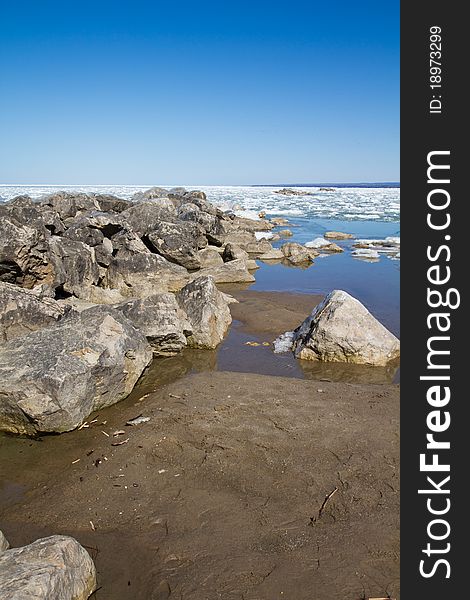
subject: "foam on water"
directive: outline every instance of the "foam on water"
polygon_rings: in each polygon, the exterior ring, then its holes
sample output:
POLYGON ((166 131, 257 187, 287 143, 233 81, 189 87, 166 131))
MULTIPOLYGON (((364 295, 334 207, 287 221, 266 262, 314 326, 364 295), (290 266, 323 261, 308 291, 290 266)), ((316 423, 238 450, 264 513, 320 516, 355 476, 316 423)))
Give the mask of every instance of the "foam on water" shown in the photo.
MULTIPOLYGON (((400 213, 400 188, 338 188, 331 192, 325 192, 315 187, 296 187, 296 191, 302 191, 313 195, 286 196, 274 193, 280 187, 230 186, 186 186, 187 189, 199 189, 206 193, 209 201, 226 210, 236 210, 238 214, 254 217, 259 211, 264 211, 269 215, 302 216, 309 218, 339 219, 351 221, 358 220, 391 221, 399 221, 400 213)), ((6 201, 16 196, 25 194, 37 199, 45 195, 62 190, 90 193, 106 193, 129 199, 137 192, 153 187, 149 185, 130 186, 113 185, 0 185, 0 201, 6 201)), ((163 185, 168 189, 175 186, 163 185)))

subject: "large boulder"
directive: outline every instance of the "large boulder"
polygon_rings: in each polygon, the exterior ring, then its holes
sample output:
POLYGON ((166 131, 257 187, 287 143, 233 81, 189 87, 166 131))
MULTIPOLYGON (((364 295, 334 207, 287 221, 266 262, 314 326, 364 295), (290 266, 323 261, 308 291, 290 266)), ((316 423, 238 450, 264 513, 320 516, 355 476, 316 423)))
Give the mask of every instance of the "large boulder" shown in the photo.
POLYGON ((134 202, 144 202, 156 199, 163 198, 168 198, 169 191, 163 188, 159 187, 152 187, 152 188, 142 191, 137 192, 133 195, 132 200, 134 202))
POLYGON ((399 357, 400 353, 400 341, 376 319, 370 313, 364 305, 344 291, 340 290, 334 290, 315 308, 311 314, 293 334, 293 350, 296 357, 309 360, 318 360, 330 362, 343 362, 382 366, 399 357))
POLYGON ((22 224, 10 216, 3 216, 0 220, 0 281, 15 283, 24 287, 31 288, 38 284, 46 284, 52 282, 55 278, 53 266, 47 255, 48 247, 47 233, 45 228, 40 229, 22 224))
POLYGON ((60 219, 58 214, 50 207, 40 205, 27 196, 20 196, 0 206, 0 217, 3 218, 6 216, 14 219, 21 224, 41 230, 45 229, 54 234, 61 234, 65 229, 64 223, 60 219))
POLYGON ((58 191, 43 198, 40 204, 43 207, 50 207, 60 218, 63 221, 74 218, 79 214, 82 214, 88 211, 102 210, 98 201, 94 196, 85 193, 77 192, 58 191))
POLYGON ((9 543, 2 531, 0 529, 0 553, 5 551, 6 549, 7 551, 10 546, 9 543))
POLYGON ((196 279, 184 287, 177 295, 177 301, 186 314, 191 325, 191 333, 188 337, 188 346, 195 348, 202 348, 213 349, 223 340, 232 320, 226 296, 218 290, 212 277, 203 276, 196 279))
POLYGON ((0 430, 13 433, 33 435, 38 432, 61 432, 74 429, 92 412, 115 403, 127 396, 152 358, 152 351, 145 337, 118 311, 106 306, 95 306, 80 313, 72 312, 55 325, 15 339, 0 346, 0 430))
POLYGON ((170 199, 161 198, 153 202, 139 202, 133 205, 121 213, 122 218, 130 225, 133 231, 142 237, 157 229, 158 226, 161 221, 175 220, 176 216, 176 209, 174 204, 170 199))
POLYGON ((181 265, 190 270, 198 270, 201 266, 201 261, 197 251, 207 246, 207 239, 201 226, 195 223, 189 222, 174 223, 165 221, 160 221, 153 231, 148 234, 147 238, 151 248, 171 262, 181 265))
POLYGON ((31 291, 9 283, 0 282, 0 341, 7 341, 27 334, 31 332, 54 324, 58 321, 68 312, 69 308, 61 305, 52 298, 41 298, 31 291))
POLYGON ((119 251, 112 260, 107 270, 104 282, 105 287, 118 290, 124 297, 137 298, 143 298, 161 292, 176 291, 182 288, 189 280, 189 273, 184 267, 171 263, 162 256, 146 252, 132 254, 128 253, 123 254, 119 251))
POLYGON ((233 227, 241 230, 255 232, 270 231, 275 227, 271 222, 264 219, 253 219, 242 217, 235 216, 232 222, 233 227))
POLYGON ((202 210, 198 205, 193 202, 188 202, 181 205, 178 210, 178 219, 182 221, 191 221, 202 226, 206 233, 206 236, 210 244, 217 246, 222 246, 224 242, 225 237, 229 230, 229 226, 228 222, 224 220, 222 216, 218 214, 211 214, 217 212, 214 208, 209 212, 202 210))
POLYGON ((186 336, 192 333, 191 326, 185 313, 178 303, 174 294, 168 293, 163 293, 150 296, 144 299, 136 299, 116 306, 115 308, 124 314, 147 339, 151 346, 155 356, 167 356, 180 352, 187 344, 186 336))
POLYGON ((246 251, 242 249, 242 247, 234 243, 229 242, 225 246, 222 256, 224 262, 228 262, 239 259, 246 261, 249 259, 249 255, 246 251))
POLYGON ((80 298, 85 298, 89 297, 89 287, 97 285, 100 279, 100 270, 97 262, 94 248, 82 242, 63 237, 53 236, 49 239, 50 256, 55 268, 55 278, 53 285, 64 293, 73 295, 80 298))
POLYGON ((220 284, 227 283, 250 283, 255 281, 254 276, 248 271, 249 262, 242 259, 237 259, 215 267, 204 268, 197 272, 197 276, 211 276, 215 282, 220 284))
POLYGON ((113 211, 111 212, 120 213, 130 207, 131 202, 117 197, 109 194, 94 194, 93 196, 96 202, 97 201, 101 211, 106 212, 113 211))
POLYGON ((201 268, 216 267, 222 265, 224 261, 222 257, 221 253, 217 247, 211 246, 207 246, 206 248, 199 250, 198 254, 201 265, 201 268))
POLYGON ((61 535, 57 535, 40 539, 24 547, 6 550, 0 554, 0 586, 2 600, 85 600, 92 594, 96 587, 96 570, 93 562, 89 554, 74 538, 61 535))

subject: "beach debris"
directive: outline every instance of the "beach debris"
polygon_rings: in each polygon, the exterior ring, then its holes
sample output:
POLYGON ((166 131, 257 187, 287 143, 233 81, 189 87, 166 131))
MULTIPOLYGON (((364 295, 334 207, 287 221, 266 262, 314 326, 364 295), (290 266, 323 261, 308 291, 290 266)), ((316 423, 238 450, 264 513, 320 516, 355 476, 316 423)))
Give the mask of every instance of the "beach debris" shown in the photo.
POLYGON ((112 433, 113 437, 117 437, 121 435, 124 435, 125 433, 125 431, 123 430, 116 430, 113 434, 112 433))
POLYGON ((319 393, 323 393, 325 391, 322 389, 317 389, 318 394, 319 393))
POLYGON ((260 346, 260 343, 258 342, 253 341, 249 341, 244 344, 250 346, 254 347, 259 346, 260 346))
POLYGON ((110 437, 110 435, 106 432, 102 430, 101 433, 107 437, 110 437))
POLYGON ((169 393, 169 395, 168 393, 169 397, 179 399, 181 399, 181 396, 175 394, 169 393))
POLYGON ((141 414, 131 419, 126 422, 126 426, 135 426, 150 421, 150 417, 146 417, 141 414))
POLYGON ((92 520, 89 521, 89 522, 92 530, 95 531, 96 531, 95 525, 94 524, 92 520))
POLYGON ((77 459, 74 460, 74 462, 73 460, 71 464, 75 464, 79 462, 81 459, 79 458, 77 459))
POLYGON ((157 473, 162 474, 166 472, 166 469, 161 469, 157 471, 159 472, 157 473))
POLYGON ((262 345, 265 346, 269 346, 272 344, 269 342, 263 342, 262 345))
POLYGON ((128 443, 130 438, 126 438, 125 440, 114 442, 110 445, 114 446, 118 446, 123 445, 127 443, 128 443))
POLYGON ((324 509, 329 501, 335 494, 338 490, 338 487, 335 487, 330 493, 326 495, 324 500, 319 510, 318 514, 318 518, 320 518, 324 509))
POLYGON ((88 422, 86 421, 84 421, 78 428, 78 430, 80 430, 84 428, 88 428, 89 426, 88 422))

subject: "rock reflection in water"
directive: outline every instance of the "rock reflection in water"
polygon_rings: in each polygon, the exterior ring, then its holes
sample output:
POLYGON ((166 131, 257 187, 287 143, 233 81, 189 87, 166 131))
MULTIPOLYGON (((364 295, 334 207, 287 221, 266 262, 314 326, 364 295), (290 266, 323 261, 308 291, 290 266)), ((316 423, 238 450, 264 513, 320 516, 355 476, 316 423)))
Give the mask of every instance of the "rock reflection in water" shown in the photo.
POLYGON ((217 355, 216 351, 210 350, 201 350, 185 349, 182 353, 175 356, 164 358, 156 358, 144 373, 129 397, 130 401, 140 398, 144 395, 154 392, 184 376, 193 373, 216 370, 217 366, 217 355))
POLYGON ((336 382, 342 382, 358 384, 383 384, 398 383, 399 377, 399 364, 395 362, 383 367, 342 363, 330 363, 317 361, 297 360, 305 379, 311 379, 315 380, 326 379, 336 382))

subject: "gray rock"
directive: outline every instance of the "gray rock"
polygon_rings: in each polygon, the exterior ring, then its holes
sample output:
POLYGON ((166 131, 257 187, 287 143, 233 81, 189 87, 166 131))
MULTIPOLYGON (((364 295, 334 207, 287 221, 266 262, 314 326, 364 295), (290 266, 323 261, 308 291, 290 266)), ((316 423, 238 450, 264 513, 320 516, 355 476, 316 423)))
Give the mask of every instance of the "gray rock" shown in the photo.
POLYGON ((228 222, 223 219, 222 216, 215 215, 204 211, 197 205, 191 202, 189 202, 182 205, 178 210, 178 218, 182 221, 191 221, 197 223, 202 226, 206 233, 209 243, 218 246, 223 245, 225 236, 228 232, 228 222))
POLYGON ((2 531, 0 529, 0 553, 6 550, 10 547, 9 543, 2 531))
POLYGON ((64 432, 75 428, 92 412, 115 403, 127 396, 152 358, 152 352, 145 337, 119 312, 109 307, 96 306, 80 313, 72 312, 54 326, 34 332, 6 343, 0 346, 0 430, 13 433, 33 435, 38 432, 64 432))
POLYGON ((120 214, 126 221, 135 233, 142 237, 157 229, 160 221, 173 221, 176 217, 176 209, 172 201, 168 199, 162 198, 154 202, 139 202, 120 214))
POLYGON ((213 349, 222 341, 232 321, 231 315, 226 297, 218 290, 212 277, 203 276, 196 279, 184 287, 177 295, 177 300, 180 306, 188 316, 192 333, 188 337, 188 346, 195 348, 202 348, 213 349))
POLYGON ((207 245, 207 240, 204 234, 202 227, 196 223, 188 222, 173 223, 165 221, 160 221, 153 231, 148 234, 147 238, 151 248, 171 262, 183 266, 188 269, 195 270, 201 268, 201 262, 197 251, 207 245))
POLYGON ((89 287, 97 284, 100 279, 100 271, 97 263, 94 249, 81 241, 76 241, 63 237, 52 236, 49 241, 50 253, 51 260, 55 267, 55 278, 53 285, 65 292, 85 299, 89 297, 89 287))
POLYGON ((228 262, 239 259, 247 261, 249 258, 249 254, 238 245, 230 242, 225 245, 224 251, 222 257, 224 262, 228 262))
POLYGON ((265 261, 282 260, 284 257, 284 253, 279 249, 273 249, 268 252, 263 254, 259 257, 260 260, 265 261))
POLYGON ((309 360, 319 360, 331 362, 343 362, 383 366, 400 356, 400 341, 371 315, 369 311, 357 300, 344 291, 340 290, 335 290, 328 295, 321 304, 316 307, 311 314, 294 333, 293 349, 296 357, 309 360))
POLYGON ((132 198, 132 202, 143 202, 155 199, 162 198, 167 198, 169 193, 166 189, 159 187, 153 187, 147 190, 135 193, 132 198))
POLYGON ((85 549, 73 538, 66 536, 56 535, 40 539, 24 547, 7 550, 0 554, 0 588, 3 600, 86 600, 96 588, 96 570, 91 558, 85 549))
POLYGON ((136 233, 130 230, 123 230, 115 234, 110 239, 112 246, 111 253, 121 258, 128 256, 132 256, 136 254, 150 254, 150 251, 136 233))
POLYGON ((342 240, 350 239, 354 237, 352 234, 342 232, 334 231, 329 231, 324 234, 325 239, 342 240))
POLYGON ((63 191, 59 191, 43 198, 39 206, 46 207, 50 207, 63 221, 67 219, 74 218, 79 214, 95 210, 101 210, 100 204, 94 196, 84 193, 80 193, 63 191))
POLYGON ((40 298, 34 293, 18 286, 2 282, 0 282, 0 341, 7 341, 54 324, 62 318, 69 310, 51 298, 40 298))
POLYGON ((131 202, 127 200, 116 197, 112 195, 104 194, 93 194, 94 200, 98 202, 99 208, 102 212, 107 212, 111 211, 116 213, 120 213, 129 208, 131 204, 131 202))
POLYGON ((17 284, 29 288, 39 284, 50 283, 55 279, 54 266, 48 258, 48 241, 45 229, 41 230, 20 223, 11 217, 2 217, 0 221, 0 281, 17 284))
POLYGON ((51 208, 46 206, 45 207, 33 202, 28 196, 15 198, 11 201, 0 206, 0 218, 8 217, 12 218, 21 224, 29 227, 33 227, 42 231, 46 230, 54 234, 61 234, 65 229, 64 223, 60 219, 58 214, 51 208))
POLYGON ((263 219, 250 219, 245 217, 241 217, 235 216, 232 222, 233 226, 238 229, 245 231, 257 232, 268 231, 273 230, 274 226, 271 222, 263 219))
POLYGON ((150 253, 122 254, 118 252, 109 265, 104 281, 104 287, 118 290, 124 297, 143 298, 161 292, 176 291, 182 288, 189 280, 189 274, 184 267, 171 263, 162 256, 150 253))
POLYGON ((104 237, 103 233, 100 230, 81 223, 76 223, 69 227, 63 236, 74 241, 79 241, 84 243, 92 247, 102 244, 104 237))
POLYGON ((191 335, 191 326, 186 315, 179 305, 174 294, 166 293, 151 296, 144 299, 136 299, 114 307, 125 315, 147 339, 151 346, 155 356, 167 356, 180 352, 187 344, 186 336, 191 335))
POLYGON ((254 276, 249 272, 246 261, 242 259, 238 259, 231 261, 217 267, 205 268, 200 270, 197 274, 197 276, 210 276, 214 279, 215 283, 250 283, 255 281, 254 276))
POLYGON ((312 248, 312 249, 307 248, 295 242, 290 242, 282 245, 281 250, 286 260, 288 260, 291 264, 296 265, 308 263, 313 262, 314 257, 319 255, 318 251, 312 248))
POLYGON ((217 248, 212 246, 209 246, 205 248, 198 251, 199 261, 200 259, 201 268, 216 267, 221 265, 224 261, 221 254, 217 248))

